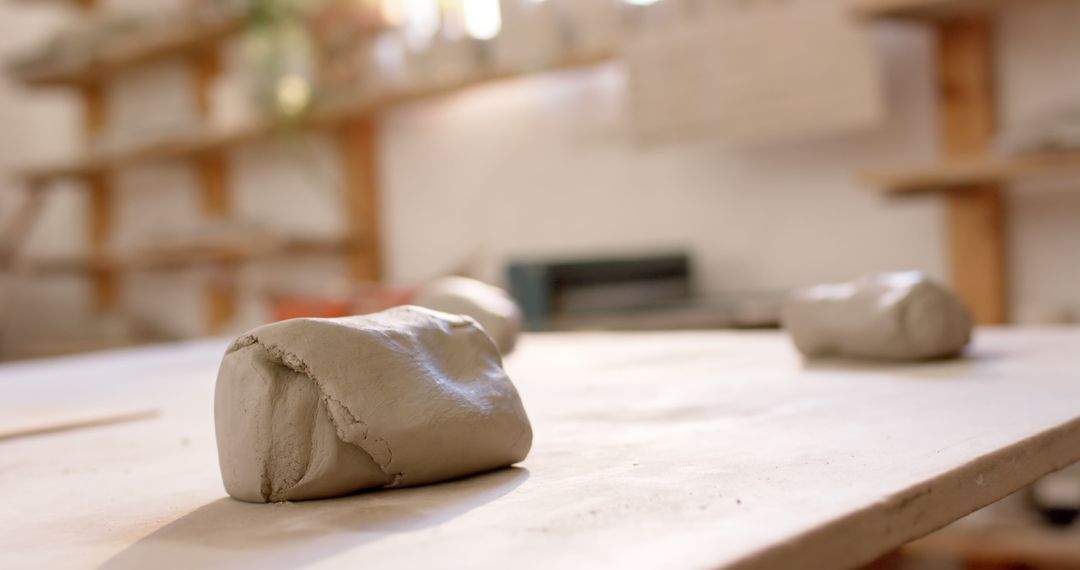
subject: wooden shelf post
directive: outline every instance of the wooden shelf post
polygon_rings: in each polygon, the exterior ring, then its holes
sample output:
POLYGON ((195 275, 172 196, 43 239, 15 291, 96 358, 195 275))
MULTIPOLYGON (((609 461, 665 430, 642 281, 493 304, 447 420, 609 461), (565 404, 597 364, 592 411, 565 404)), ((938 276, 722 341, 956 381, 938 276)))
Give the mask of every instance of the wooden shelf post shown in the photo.
MULTIPOLYGON (((941 22, 938 26, 939 34, 937 58, 939 86, 939 107, 942 147, 947 159, 975 159, 987 155, 995 126, 995 89, 993 73, 993 26, 986 17, 969 16, 941 22)), ((1005 198, 1000 184, 986 183, 965 187, 946 194, 950 263, 953 286, 972 311, 978 324, 999 324, 1007 322, 1006 240, 1005 198)))
MULTIPOLYGON (((201 186, 201 205, 204 215, 214 219, 223 219, 229 216, 231 210, 227 164, 223 149, 210 149, 199 153, 194 157, 201 186)), ((212 110, 211 95, 214 81, 220 73, 219 55, 215 49, 211 48, 197 54, 191 61, 195 85, 194 95, 197 109, 201 119, 205 124, 211 120, 212 110)))
MULTIPOLYGON (((88 232, 89 254, 92 259, 102 259, 106 257, 113 223, 113 191, 110 178, 105 173, 97 173, 85 178, 88 189, 88 232)), ((100 84, 91 84, 82 88, 81 93, 83 101, 83 128, 84 144, 88 146, 92 145, 106 125, 107 118, 104 86, 100 84)), ((94 289, 94 305, 100 311, 107 311, 117 307, 119 283, 115 271, 108 267, 101 266, 94 269, 91 276, 94 289)))
POLYGON ((344 173, 344 198, 348 219, 349 249, 348 254, 350 273, 356 282, 378 282, 382 277, 379 231, 379 222, 377 139, 377 121, 372 117, 368 116, 345 122, 340 128, 339 137, 344 173))
MULTIPOLYGON (((229 189, 228 166, 225 154, 218 149, 195 155, 194 165, 197 170, 201 188, 201 209, 205 217, 218 220, 227 219, 231 214, 231 203, 229 189)), ((206 309, 206 329, 209 334, 221 333, 235 315, 238 303, 238 293, 235 282, 236 265, 232 261, 213 264, 213 272, 205 291, 206 309)), ((197 109, 203 122, 209 122, 212 114, 212 90, 214 81, 220 73, 220 57, 215 45, 195 54, 190 63, 194 80, 194 95, 197 109)))

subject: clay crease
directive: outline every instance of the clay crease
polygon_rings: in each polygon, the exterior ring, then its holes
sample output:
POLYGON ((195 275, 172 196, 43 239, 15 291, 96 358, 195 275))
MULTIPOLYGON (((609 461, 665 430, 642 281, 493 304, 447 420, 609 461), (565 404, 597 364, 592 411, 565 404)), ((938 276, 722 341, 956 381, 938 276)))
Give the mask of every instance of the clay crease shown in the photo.
MULTIPOLYGON (((319 391, 323 402, 332 402, 344 411, 349 423, 361 425, 363 431, 362 440, 367 442, 370 431, 366 423, 341 401, 331 396, 320 382, 311 372, 309 367, 300 357, 278 346, 265 343, 253 335, 247 335, 237 339, 230 351, 256 344, 266 350, 269 356, 293 371, 303 374, 313 382, 319 391)), ((333 425, 340 439, 358 447, 371 457, 382 473, 392 479, 385 487, 394 487, 399 485, 404 477, 404 472, 392 472, 389 467, 393 460, 393 451, 386 440, 377 436, 372 436, 376 443, 382 446, 388 459, 385 463, 378 461, 372 453, 362 445, 344 438, 344 430, 338 424, 333 414, 328 414, 329 419, 333 425)))
MULTIPOLYGON (((269 462, 265 462, 260 473, 260 494, 264 500, 272 500, 273 492, 272 475, 270 472, 270 466, 269 462)), ((266 378, 258 368, 248 363, 251 370, 269 385, 270 381, 266 378)), ((234 346, 233 350, 249 346, 253 343, 248 343, 241 346, 234 346)))

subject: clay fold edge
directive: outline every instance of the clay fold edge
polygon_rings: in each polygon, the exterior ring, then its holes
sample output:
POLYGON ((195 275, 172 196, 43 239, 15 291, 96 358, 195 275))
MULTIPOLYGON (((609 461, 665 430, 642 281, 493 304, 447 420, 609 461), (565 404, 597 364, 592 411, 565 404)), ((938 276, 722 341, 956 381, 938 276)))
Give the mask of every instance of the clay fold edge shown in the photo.
POLYGON ((351 409, 343 402, 331 396, 321 381, 312 374, 309 366, 299 357, 281 347, 263 342, 255 334, 248 334, 237 338, 227 350, 227 354, 252 345, 257 345, 263 349, 271 360, 295 372, 302 374, 313 382, 319 392, 320 400, 327 408, 329 418, 339 439, 358 448, 369 456, 382 473, 391 481, 382 487, 389 488, 398 486, 404 477, 404 473, 394 471, 389 467, 393 460, 393 452, 388 442, 383 438, 371 433, 367 424, 351 409), (351 424, 349 428, 360 427, 359 432, 354 435, 339 423, 339 415, 351 424), (382 448, 378 450, 373 450, 363 444, 371 440, 382 448))

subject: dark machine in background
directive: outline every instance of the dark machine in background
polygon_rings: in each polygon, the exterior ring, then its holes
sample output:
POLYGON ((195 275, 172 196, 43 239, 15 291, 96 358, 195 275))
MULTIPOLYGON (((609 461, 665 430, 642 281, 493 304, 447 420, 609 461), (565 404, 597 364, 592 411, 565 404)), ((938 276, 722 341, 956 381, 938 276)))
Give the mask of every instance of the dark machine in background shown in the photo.
POLYGON ((685 252, 628 258, 611 257, 565 260, 515 261, 508 266, 508 277, 511 293, 522 307, 528 331, 592 329, 618 330, 744 328, 776 326, 780 296, 772 294, 734 295, 716 299, 703 297, 695 291, 692 260, 685 252))

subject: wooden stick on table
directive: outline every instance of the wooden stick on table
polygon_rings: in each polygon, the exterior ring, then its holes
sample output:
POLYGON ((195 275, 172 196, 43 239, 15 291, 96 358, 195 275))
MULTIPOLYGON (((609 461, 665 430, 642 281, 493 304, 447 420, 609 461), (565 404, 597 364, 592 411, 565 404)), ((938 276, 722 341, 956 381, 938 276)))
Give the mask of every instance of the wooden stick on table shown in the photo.
POLYGON ((156 409, 141 409, 136 410, 96 412, 63 416, 51 416, 37 423, 10 426, 0 425, 0 441, 32 436, 41 435, 114 424, 155 418, 160 415, 160 411, 156 409))

